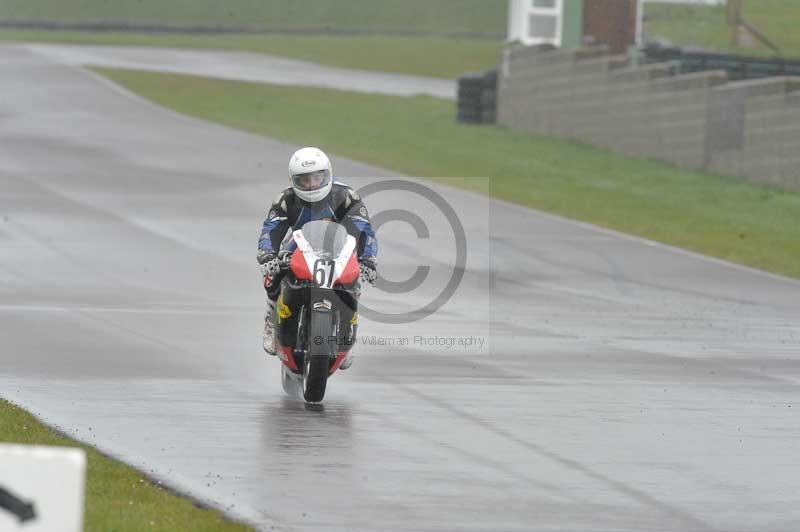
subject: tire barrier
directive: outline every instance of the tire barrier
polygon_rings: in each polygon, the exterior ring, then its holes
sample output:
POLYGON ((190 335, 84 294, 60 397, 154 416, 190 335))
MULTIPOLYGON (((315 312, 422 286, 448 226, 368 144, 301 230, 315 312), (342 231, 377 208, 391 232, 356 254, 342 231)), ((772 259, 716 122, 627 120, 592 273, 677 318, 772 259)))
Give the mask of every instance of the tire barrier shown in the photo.
POLYGON ((496 68, 479 73, 472 73, 461 76, 458 81, 457 104, 457 121, 461 123, 474 124, 495 123, 497 114, 497 81, 498 77, 496 68))

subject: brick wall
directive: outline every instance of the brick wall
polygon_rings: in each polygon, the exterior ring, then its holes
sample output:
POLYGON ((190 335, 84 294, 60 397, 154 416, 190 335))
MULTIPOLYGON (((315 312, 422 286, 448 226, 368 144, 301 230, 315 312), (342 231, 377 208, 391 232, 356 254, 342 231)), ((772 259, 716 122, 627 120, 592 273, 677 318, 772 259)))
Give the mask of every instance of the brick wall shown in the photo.
POLYGON ((800 191, 800 78, 772 78, 729 83, 725 71, 715 71, 676 75, 673 63, 634 65, 628 57, 609 55, 606 48, 571 51, 516 46, 506 49, 499 70, 498 97, 498 122, 512 129, 578 140, 630 155, 650 157, 672 163, 687 169, 705 169, 800 191))

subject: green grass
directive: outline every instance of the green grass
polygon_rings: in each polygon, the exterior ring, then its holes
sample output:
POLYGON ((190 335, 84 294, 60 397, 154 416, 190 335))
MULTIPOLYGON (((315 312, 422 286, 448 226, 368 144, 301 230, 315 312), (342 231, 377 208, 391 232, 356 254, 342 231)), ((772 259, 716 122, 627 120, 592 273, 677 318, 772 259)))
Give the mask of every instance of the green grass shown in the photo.
POLYGON ((0 21, 57 21, 65 23, 93 23, 114 22, 182 26, 220 26, 280 30, 318 30, 329 29, 343 31, 404 31, 428 33, 439 35, 463 32, 504 35, 506 27, 507 0, 246 0, 3 0, 0 4, 0 21))
POLYGON ((28 413, 6 401, 0 400, 0 442, 36 445, 81 447, 86 451, 88 462, 86 490, 84 527, 87 532, 137 532, 145 530, 172 532, 180 530, 193 531, 244 531, 252 528, 227 520, 218 512, 197 507, 191 500, 176 495, 149 480, 132 468, 104 456, 91 447, 77 443, 45 426, 28 413))
POLYGON ((800 277, 800 195, 754 185, 719 176, 686 171, 658 162, 625 157, 576 143, 512 132, 499 127, 457 125, 453 103, 429 97, 404 98, 320 89, 282 87, 175 75, 101 69, 102 74, 155 102, 184 113, 297 144, 317 145, 331 152, 412 175, 428 176, 466 187, 474 186, 474 177, 490 177, 490 193, 496 197, 786 275, 800 277))
POLYGON ((0 41, 21 41, 164 46, 250 51, 278 55, 343 67, 449 78, 495 66, 498 60, 506 27, 507 0, 225 0, 0 0, 0 21, 54 21, 67 24, 86 23, 128 23, 176 27, 207 26, 281 31, 344 32, 371 33, 366 35, 228 34, 130 33, 31 30, 27 31, 0 30, 0 41), (496 35, 493 39, 470 38, 466 35, 496 35))
POLYGON ((67 43, 160 46, 198 48, 209 48, 266 53, 316 62, 341 67, 385 71, 415 75, 455 78, 464 73, 482 70, 497 65, 503 43, 498 41, 475 39, 458 39, 438 37, 407 37, 292 35, 202 35, 66 32, 56 31, 0 31, 0 41, 58 42, 67 43))
MULTIPOLYGON (((726 6, 697 6, 649 4, 645 12, 646 17, 645 32, 646 38, 663 37, 676 44, 697 46, 706 48, 731 51, 743 54, 766 55, 774 55, 772 51, 762 46, 753 49, 731 48, 729 27, 726 22, 726 6)), ((744 0, 743 15, 746 20, 755 26, 780 47, 784 56, 800 58, 800 2, 796 0, 744 0)))

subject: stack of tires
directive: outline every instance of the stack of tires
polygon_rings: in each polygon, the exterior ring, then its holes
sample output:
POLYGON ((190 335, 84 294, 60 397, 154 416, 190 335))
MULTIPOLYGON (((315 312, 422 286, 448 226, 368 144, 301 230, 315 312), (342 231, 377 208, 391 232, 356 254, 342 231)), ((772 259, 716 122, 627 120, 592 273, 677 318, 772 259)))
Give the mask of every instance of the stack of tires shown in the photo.
POLYGON ((457 116, 457 121, 461 123, 479 124, 484 123, 494 123, 496 119, 497 99, 497 70, 489 70, 481 73, 466 74, 460 77, 458 81, 457 116))

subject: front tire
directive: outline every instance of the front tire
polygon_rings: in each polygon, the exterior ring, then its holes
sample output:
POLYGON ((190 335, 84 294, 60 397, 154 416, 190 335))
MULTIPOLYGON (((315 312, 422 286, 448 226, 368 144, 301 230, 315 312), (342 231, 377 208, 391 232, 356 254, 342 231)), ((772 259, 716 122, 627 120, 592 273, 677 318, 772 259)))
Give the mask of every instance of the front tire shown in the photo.
POLYGON ((333 321, 335 314, 331 312, 312 311, 309 330, 307 351, 303 363, 303 395, 306 402, 317 403, 323 400, 326 388, 327 378, 329 374, 332 349, 330 339, 333 335, 334 329, 333 321))

